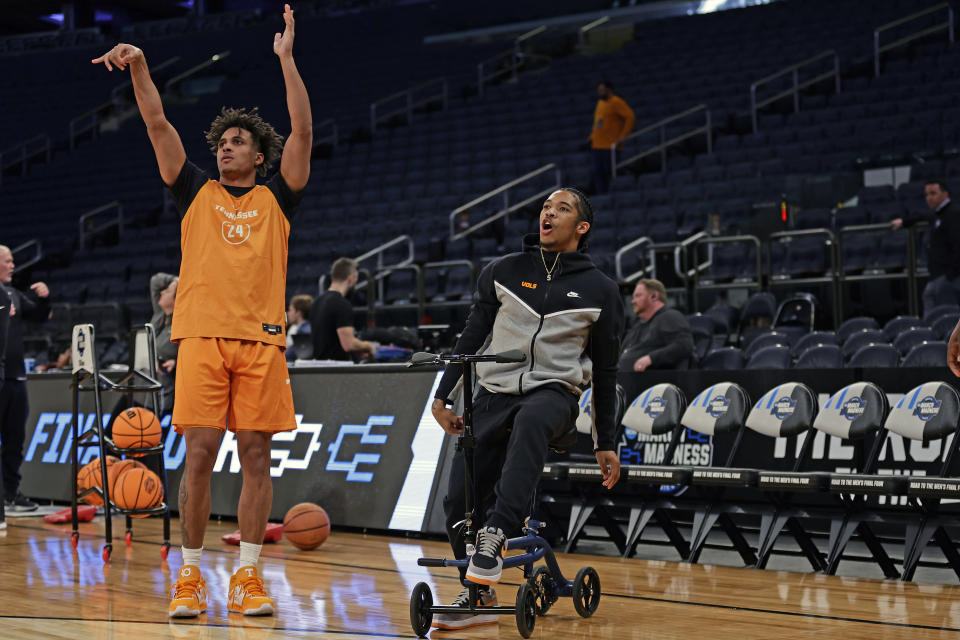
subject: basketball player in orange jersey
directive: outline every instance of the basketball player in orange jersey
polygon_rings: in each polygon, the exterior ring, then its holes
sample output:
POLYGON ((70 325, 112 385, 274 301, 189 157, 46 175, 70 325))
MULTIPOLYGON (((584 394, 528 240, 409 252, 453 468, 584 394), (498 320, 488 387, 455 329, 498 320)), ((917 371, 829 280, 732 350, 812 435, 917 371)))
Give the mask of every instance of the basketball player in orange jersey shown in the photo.
POLYGON ((105 64, 107 69, 130 67, 135 96, 158 161, 160 173, 181 213, 182 264, 170 339, 179 343, 173 424, 186 440, 185 468, 179 491, 183 564, 171 591, 170 617, 194 617, 206 611, 206 586, 199 569, 204 533, 209 516, 211 475, 225 427, 236 433, 243 483, 238 509, 241 544, 239 567, 229 583, 228 610, 249 615, 271 615, 275 608, 256 569, 272 500, 270 444, 272 433, 296 429, 290 384, 284 354, 285 280, 290 219, 309 177, 312 136, 311 112, 308 95, 293 59, 294 19, 289 4, 284 6, 285 31, 275 35, 273 46, 283 73, 292 132, 285 142, 254 110, 223 109, 206 135, 217 160, 219 180, 208 180, 206 174, 188 161, 178 133, 165 118, 160 97, 140 48, 122 43, 92 62, 105 64), (264 185, 254 183, 279 156, 281 170, 264 185))

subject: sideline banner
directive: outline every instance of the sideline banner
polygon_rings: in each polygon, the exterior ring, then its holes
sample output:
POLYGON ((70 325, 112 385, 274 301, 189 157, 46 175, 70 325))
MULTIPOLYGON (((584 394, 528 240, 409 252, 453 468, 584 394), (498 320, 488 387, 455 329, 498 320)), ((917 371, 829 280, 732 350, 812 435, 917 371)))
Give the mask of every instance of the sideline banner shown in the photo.
MULTIPOLYGON (((439 375, 436 370, 411 370, 399 365, 308 370, 291 370, 291 381, 299 429, 273 436, 271 469, 274 497, 271 519, 279 519, 296 503, 308 501, 323 505, 335 524, 361 528, 425 531, 436 502, 436 473, 445 435, 428 410, 439 375)), ((22 489, 25 494, 42 499, 69 500, 71 483, 72 405, 69 375, 41 374, 29 377, 30 412, 26 432, 22 489)), ((241 474, 236 438, 228 432, 221 443, 212 479, 211 514, 235 516, 241 488, 241 474)), ((184 439, 169 427, 170 415, 163 417, 164 460, 167 471, 169 499, 174 510, 186 451, 184 439)), ((82 393, 79 420, 85 431, 94 421, 93 393, 82 393)), ((118 394, 103 393, 105 422, 120 398, 118 394)), ((98 447, 81 450, 81 465, 98 456, 98 447)))

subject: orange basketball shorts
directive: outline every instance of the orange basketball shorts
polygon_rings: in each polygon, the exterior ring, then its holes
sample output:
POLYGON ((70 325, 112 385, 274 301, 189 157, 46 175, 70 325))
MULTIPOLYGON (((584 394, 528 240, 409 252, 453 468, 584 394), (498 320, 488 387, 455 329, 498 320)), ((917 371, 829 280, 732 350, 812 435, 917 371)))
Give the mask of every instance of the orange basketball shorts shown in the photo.
POLYGON ((290 379, 284 354, 280 347, 255 341, 194 337, 182 339, 179 344, 175 382, 175 400, 172 421, 178 434, 186 427, 203 426, 233 431, 246 430, 273 432, 294 430, 296 426, 290 379))

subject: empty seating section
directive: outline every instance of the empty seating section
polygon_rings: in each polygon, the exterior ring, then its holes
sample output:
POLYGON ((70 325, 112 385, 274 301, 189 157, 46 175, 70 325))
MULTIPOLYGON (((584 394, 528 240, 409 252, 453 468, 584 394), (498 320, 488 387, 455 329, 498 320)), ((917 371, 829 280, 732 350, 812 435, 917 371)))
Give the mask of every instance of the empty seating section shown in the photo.
MULTIPOLYGON (((902 272, 906 267, 905 233, 840 234, 844 226, 885 222, 921 206, 923 179, 960 172, 936 153, 959 144, 960 51, 940 41, 924 41, 904 55, 888 55, 880 78, 861 63, 872 50, 872 29, 915 10, 914 3, 892 0, 873 3, 867 13, 856 0, 796 2, 635 24, 634 38, 613 54, 558 56, 547 68, 476 93, 476 64, 510 41, 423 45, 429 22, 426 5, 385 9, 331 19, 304 15, 298 27, 298 60, 312 98, 315 123, 333 116, 340 127, 340 147, 314 157, 311 180, 291 234, 287 293, 316 293, 318 280, 338 255, 357 255, 405 233, 414 239, 416 263, 469 259, 477 268, 490 256, 515 249, 521 234, 535 230, 535 210, 519 210, 506 221, 503 240, 493 235, 455 241, 447 239, 449 212, 471 199, 549 162, 558 164, 565 183, 587 187, 591 163, 581 147, 589 129, 595 84, 606 76, 635 110, 638 128, 702 102, 710 109, 713 125, 713 153, 697 142, 669 153, 667 163, 630 167, 613 180, 611 193, 596 196, 597 219, 590 249, 598 265, 613 276, 614 251, 642 235, 669 244, 708 227, 709 216, 718 215, 721 233, 750 233, 757 204, 779 202, 800 179, 858 169, 857 159, 891 153, 915 158, 911 181, 900 185, 862 187, 844 208, 793 206, 790 225, 799 229, 827 229, 837 234, 842 274, 902 272), (829 48, 839 52, 843 77, 841 93, 811 91, 800 97, 800 113, 760 112, 757 133, 748 128, 750 82, 829 48), (448 108, 415 114, 412 124, 383 123, 371 136, 368 105, 379 98, 435 77, 447 78, 448 108)), ((2 184, 5 245, 40 238, 47 257, 33 274, 49 281, 57 299, 73 306, 119 304, 121 323, 147 320, 146 288, 151 272, 177 270, 178 217, 166 203, 150 146, 131 104, 125 75, 73 62, 101 52, 97 48, 30 54, 31 63, 50 71, 46 76, 20 73, 17 58, 0 58, 0 66, 14 79, 0 90, 12 110, 0 133, 5 142, 46 131, 55 141, 54 159, 2 184), (122 207, 124 227, 91 239, 80 249, 79 215, 115 200, 122 207), (110 100, 122 107, 101 124, 99 136, 69 149, 67 132, 70 118, 110 100)), ((705 368, 786 367, 836 361, 838 347, 845 366, 867 361, 898 363, 922 346, 910 362, 926 361, 947 337, 960 308, 910 320, 915 331, 903 336, 904 323, 885 327, 882 334, 848 336, 841 326, 834 338, 801 340, 814 329, 812 317, 779 320, 778 297, 765 292, 750 299, 742 314, 707 309, 715 328, 698 328, 697 357, 705 368)), ((250 20, 226 30, 172 35, 141 43, 152 66, 173 60, 156 78, 159 84, 217 52, 231 51, 195 84, 168 90, 166 112, 183 137, 189 158, 205 167, 213 167, 202 133, 221 105, 256 105, 284 133, 286 120, 282 81, 268 42, 275 26, 267 20, 250 20), (264 47, 236 47, 237 34, 264 47)), ((757 257, 766 265, 767 248, 718 243, 699 283, 706 288, 744 283, 830 277, 834 254, 822 235, 809 235, 770 244, 770 273, 756 273, 757 257)), ((468 305, 474 276, 469 268, 424 269, 427 312, 462 323, 450 310, 468 305)), ((415 303, 418 283, 411 273, 396 273, 383 288, 385 306, 415 303)), ((487 215, 501 206, 499 201, 470 215, 487 215)), ((667 137, 686 129, 670 125, 667 137)))

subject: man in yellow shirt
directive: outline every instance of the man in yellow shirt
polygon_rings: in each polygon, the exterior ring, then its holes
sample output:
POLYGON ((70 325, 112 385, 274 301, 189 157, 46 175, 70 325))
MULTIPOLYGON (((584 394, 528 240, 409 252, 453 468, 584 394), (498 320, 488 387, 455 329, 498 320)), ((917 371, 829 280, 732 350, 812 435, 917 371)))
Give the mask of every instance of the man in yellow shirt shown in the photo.
POLYGON ((597 87, 598 99, 595 109, 593 127, 590 136, 593 160, 593 169, 592 182, 594 190, 598 193, 606 193, 609 189, 612 168, 610 149, 624 140, 632 129, 635 121, 635 114, 624 100, 613 93, 613 84, 608 80, 602 80, 597 87))

